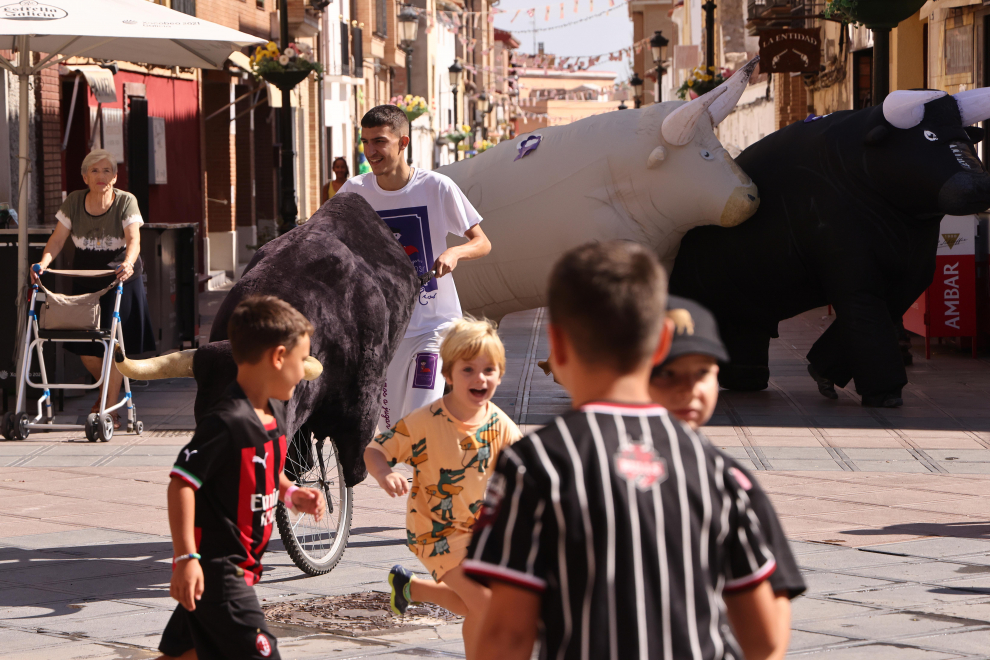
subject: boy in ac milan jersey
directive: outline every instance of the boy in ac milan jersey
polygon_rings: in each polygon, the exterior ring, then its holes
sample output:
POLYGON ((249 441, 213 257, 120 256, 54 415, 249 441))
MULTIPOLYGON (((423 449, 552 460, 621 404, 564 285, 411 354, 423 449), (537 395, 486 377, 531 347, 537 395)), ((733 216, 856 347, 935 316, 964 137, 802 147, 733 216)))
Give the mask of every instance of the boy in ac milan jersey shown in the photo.
POLYGON ((304 373, 304 359, 309 355, 312 326, 298 311, 273 296, 253 296, 242 301, 233 312, 227 330, 238 374, 219 403, 199 422, 192 440, 181 450, 173 468, 168 493, 168 506, 174 553, 170 595, 179 602, 163 634, 159 649, 163 659, 208 660, 279 659, 276 640, 268 629, 253 588, 262 575, 261 560, 271 534, 277 502, 320 519, 326 505, 319 490, 295 487, 283 473, 287 446, 283 400, 288 400, 304 373))

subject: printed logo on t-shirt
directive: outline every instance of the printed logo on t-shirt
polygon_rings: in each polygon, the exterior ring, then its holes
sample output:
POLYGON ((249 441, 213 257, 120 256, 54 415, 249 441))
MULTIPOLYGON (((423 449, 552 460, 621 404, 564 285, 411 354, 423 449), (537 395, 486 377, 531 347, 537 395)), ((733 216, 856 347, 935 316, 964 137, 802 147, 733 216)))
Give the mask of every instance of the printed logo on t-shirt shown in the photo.
POLYGON ((632 443, 615 454, 614 458, 616 471, 627 481, 632 483, 638 490, 648 490, 656 483, 664 481, 667 477, 665 460, 651 447, 632 443))
MULTIPOLYGON (((427 207, 422 206, 380 211, 379 215, 390 228, 393 234, 400 243, 413 264, 418 275, 423 275, 431 269, 435 261, 430 238, 429 216, 427 207)), ((436 297, 437 283, 434 277, 421 289, 420 304, 427 304, 436 297)))
POLYGON ((270 657, 272 649, 270 643, 265 635, 259 632, 256 638, 256 648, 262 657, 270 657))
POLYGON ((278 502, 278 488, 276 487, 271 493, 264 495, 255 493, 250 495, 250 510, 253 512, 262 512, 261 524, 265 527, 274 523, 275 509, 278 502))
POLYGON ((412 387, 420 389, 433 389, 436 381, 436 375, 438 360, 438 355, 434 353, 418 353, 415 357, 414 375, 413 376, 412 387))

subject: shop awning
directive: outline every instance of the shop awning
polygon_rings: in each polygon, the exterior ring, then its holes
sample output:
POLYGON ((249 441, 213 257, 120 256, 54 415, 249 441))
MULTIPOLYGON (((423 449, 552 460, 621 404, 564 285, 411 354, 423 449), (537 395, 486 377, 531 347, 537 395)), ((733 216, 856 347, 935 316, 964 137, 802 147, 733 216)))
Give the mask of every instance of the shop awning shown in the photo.
POLYGON ((111 71, 100 67, 96 65, 75 65, 63 67, 69 71, 74 71, 82 74, 93 93, 98 103, 113 103, 117 101, 113 75, 111 71))

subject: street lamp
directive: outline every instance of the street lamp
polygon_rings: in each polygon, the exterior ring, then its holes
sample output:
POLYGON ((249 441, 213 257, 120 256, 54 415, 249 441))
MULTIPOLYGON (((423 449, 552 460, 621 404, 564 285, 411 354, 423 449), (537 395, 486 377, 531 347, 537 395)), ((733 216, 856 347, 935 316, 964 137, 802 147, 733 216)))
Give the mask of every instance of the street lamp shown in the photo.
POLYGON ((490 103, 488 95, 483 91, 479 96, 476 102, 476 108, 478 112, 476 117, 479 121, 476 122, 480 129, 480 139, 487 139, 487 132, 484 124, 486 116, 490 110, 490 103))
POLYGON ((715 50, 715 34, 714 13, 717 6, 713 0, 709 0, 701 7, 705 12, 706 18, 705 22, 706 36, 706 65, 708 69, 705 74, 714 74, 715 68, 714 56, 715 50))
MULTIPOLYGON (((456 60, 448 69, 450 85, 453 96, 453 123, 456 128, 458 125, 458 108, 457 97, 460 81, 464 68, 462 64, 456 60)), ((455 149, 455 161, 459 159, 459 151, 455 149)))
POLYGON ((635 108, 641 108, 642 96, 644 81, 639 77, 638 73, 634 73, 632 78, 630 80, 630 85, 632 86, 634 93, 635 108))
POLYGON ((661 31, 655 31, 654 35, 650 40, 650 44, 653 60, 656 66, 657 78, 658 83, 655 101, 659 103, 662 101, 662 82, 665 71, 664 63, 667 58, 667 52, 669 40, 663 36, 661 31))
MULTIPOLYGON (((400 48, 405 54, 405 62, 407 83, 406 88, 406 93, 411 95, 411 71, 413 46, 417 40, 419 20, 419 15, 411 5, 404 5, 397 16, 400 41, 400 48)), ((409 131, 409 143, 407 149, 407 163, 412 166, 412 127, 410 122, 409 131)))

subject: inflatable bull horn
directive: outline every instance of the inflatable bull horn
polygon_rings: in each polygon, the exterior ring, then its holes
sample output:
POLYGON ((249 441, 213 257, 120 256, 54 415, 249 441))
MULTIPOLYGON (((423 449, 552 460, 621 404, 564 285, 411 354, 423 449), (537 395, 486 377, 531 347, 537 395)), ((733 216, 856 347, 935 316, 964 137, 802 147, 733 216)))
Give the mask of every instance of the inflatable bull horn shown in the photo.
MULTIPOLYGON (((194 377, 193 368, 193 361, 196 349, 186 350, 180 352, 142 360, 133 360, 125 357, 118 347, 115 353, 115 361, 121 374, 131 379, 144 380, 150 380, 172 378, 189 378, 194 377)), ((323 373, 323 366, 317 359, 311 356, 307 356, 304 361, 304 380, 313 381, 323 373)))
POLYGON ((722 85, 701 96, 679 107, 668 115, 664 120, 661 127, 661 133, 665 141, 676 146, 683 146, 694 138, 697 122, 706 114, 709 107, 713 104, 715 100, 728 91, 727 86, 722 85))
POLYGON ((707 111, 714 127, 720 123, 732 112, 746 88, 759 60, 758 56, 748 62, 727 80, 714 89, 678 108, 665 118, 661 130, 664 140, 675 146, 683 146, 693 138, 697 122, 707 111))
POLYGON ((953 95, 959 109, 963 126, 970 126, 984 120, 990 119, 990 88, 978 88, 957 93, 953 95))
MULTIPOLYGON (((893 126, 900 129, 911 129, 922 122, 925 112, 925 104, 947 95, 945 91, 929 90, 896 90, 886 97, 883 104, 884 118, 893 126)), ((990 118, 990 88, 979 88, 958 93, 952 96, 960 113, 962 126, 966 127, 990 118)))
POLYGON ((746 89, 760 59, 758 55, 739 69, 719 87, 727 90, 715 99, 708 109, 712 119, 713 127, 719 125, 734 109, 746 89))

